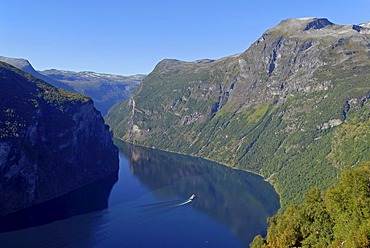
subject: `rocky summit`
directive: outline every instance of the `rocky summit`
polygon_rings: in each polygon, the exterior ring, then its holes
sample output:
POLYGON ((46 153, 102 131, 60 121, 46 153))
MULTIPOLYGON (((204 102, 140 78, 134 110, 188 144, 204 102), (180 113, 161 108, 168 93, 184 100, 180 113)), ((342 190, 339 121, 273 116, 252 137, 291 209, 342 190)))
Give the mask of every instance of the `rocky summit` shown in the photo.
POLYGON ((300 18, 285 20, 259 37, 246 51, 240 54, 216 60, 200 60, 193 62, 186 62, 175 60, 164 60, 158 64, 128 100, 116 104, 107 115, 106 120, 113 130, 116 137, 136 144, 208 158, 228 165, 257 173, 274 185, 280 195, 283 206, 290 202, 300 202, 304 191, 313 186, 325 188, 336 180, 342 169, 348 166, 358 166, 369 160, 370 138, 370 27, 369 23, 354 25, 337 25, 324 18, 300 18))
POLYGON ((0 217, 24 208, 55 198, 100 179, 117 173, 118 167, 118 149, 113 145, 110 132, 99 112, 95 108, 90 98, 52 86, 37 78, 0 61, 0 209, 0 217))

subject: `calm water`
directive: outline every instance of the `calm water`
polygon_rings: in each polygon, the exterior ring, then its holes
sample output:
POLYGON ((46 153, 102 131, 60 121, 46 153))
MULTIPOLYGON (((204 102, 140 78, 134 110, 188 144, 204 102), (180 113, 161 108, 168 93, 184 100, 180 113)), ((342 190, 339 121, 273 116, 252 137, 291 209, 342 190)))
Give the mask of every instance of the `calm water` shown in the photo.
POLYGON ((112 247, 247 247, 255 235, 260 234, 264 235, 267 226, 266 218, 273 215, 279 207, 279 199, 271 186, 255 175, 241 171, 233 170, 221 165, 201 159, 136 147, 117 141, 120 151, 120 163, 119 180, 114 176, 93 184, 54 201, 41 205, 0 221, 0 247, 112 247), (192 202, 187 200, 192 194, 197 196, 192 202))

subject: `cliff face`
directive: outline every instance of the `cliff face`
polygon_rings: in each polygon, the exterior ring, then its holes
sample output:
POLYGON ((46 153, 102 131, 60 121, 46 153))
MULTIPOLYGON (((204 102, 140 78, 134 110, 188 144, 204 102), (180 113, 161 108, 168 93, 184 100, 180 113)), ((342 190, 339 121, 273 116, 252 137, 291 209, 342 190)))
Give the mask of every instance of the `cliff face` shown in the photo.
POLYGON ((55 198, 89 183, 117 172, 118 168, 118 149, 113 145, 109 130, 99 112, 95 110, 93 103, 89 98, 54 87, 32 76, 4 63, 0 63, 0 82, 1 86, 0 99, 0 215, 5 215, 23 208, 55 198))
POLYGON ((335 180, 338 172, 344 165, 357 166, 370 159, 366 152, 370 149, 368 142, 369 119, 370 77, 370 33, 369 24, 353 25, 336 25, 326 19, 312 18, 287 19, 275 27, 267 31, 243 53, 217 60, 203 60, 192 62, 185 62, 174 60, 165 60, 159 63, 127 101, 119 103, 111 109, 106 118, 116 137, 142 145, 204 157, 261 174, 275 186, 281 196, 282 203, 302 201, 302 192, 313 186, 324 188, 335 180))

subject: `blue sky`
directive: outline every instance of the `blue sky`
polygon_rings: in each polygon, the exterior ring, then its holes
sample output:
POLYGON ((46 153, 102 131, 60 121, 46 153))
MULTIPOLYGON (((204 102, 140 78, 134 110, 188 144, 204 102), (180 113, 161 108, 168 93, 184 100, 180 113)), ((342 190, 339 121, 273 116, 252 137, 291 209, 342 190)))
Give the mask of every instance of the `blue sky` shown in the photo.
POLYGON ((271 1, 225 0, 135 0, 131 1, 121 0, 65 0, 61 1, 43 0, 0 0, 0 56, 26 58, 39 70, 53 68, 80 71, 85 70, 126 75, 141 73, 149 73, 159 61, 165 58, 173 58, 189 61, 205 58, 214 59, 242 52, 266 30, 278 24, 281 20, 296 17, 325 17, 336 24, 357 24, 370 21, 370 0, 326 0, 297 1, 278 0, 271 1))

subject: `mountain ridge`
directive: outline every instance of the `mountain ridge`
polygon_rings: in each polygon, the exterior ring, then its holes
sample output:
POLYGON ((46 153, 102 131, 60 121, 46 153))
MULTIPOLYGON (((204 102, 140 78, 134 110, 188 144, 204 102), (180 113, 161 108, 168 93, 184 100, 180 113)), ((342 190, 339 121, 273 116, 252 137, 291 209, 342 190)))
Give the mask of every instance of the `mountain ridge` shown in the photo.
POLYGON ((2 89, 0 95, 0 216, 4 216, 17 211, 58 197, 105 177, 117 175, 118 167, 118 150, 113 144, 111 134, 102 117, 95 108, 91 99, 80 94, 55 87, 43 81, 4 62, 0 62, 0 82, 2 89))
MULTIPOLYGON (((185 62, 177 60, 162 60, 146 78, 129 99, 113 106, 106 118, 116 137, 136 144, 203 157, 260 174, 270 181, 281 195, 282 207, 289 202, 297 202, 302 200, 302 192, 313 186, 325 188, 336 180, 337 175, 349 160, 345 158, 340 166, 330 157, 336 157, 332 151, 340 133, 344 133, 344 127, 358 133, 354 128, 355 123, 362 123, 366 126, 370 120, 358 118, 361 113, 367 116, 370 87, 369 75, 370 63, 370 36, 366 28, 359 30, 352 25, 337 25, 324 18, 302 18, 284 20, 275 27, 266 31, 243 53, 213 61, 201 60, 207 63, 185 62)), ((370 157, 361 155, 359 150, 353 144, 355 157, 350 165, 360 165, 370 157)), ((366 138, 359 138, 361 149, 367 149, 366 138)), ((336 153, 349 153, 343 146, 336 153)))
POLYGON ((27 59, 19 58, 12 58, 8 57, 0 56, 0 61, 4 62, 13 66, 36 77, 56 87, 58 87, 62 88, 66 90, 72 91, 76 91, 71 87, 58 81, 41 74, 37 71, 35 70, 31 64, 27 59))
POLYGON ((54 80, 57 80, 72 88, 79 93, 87 95, 93 98, 96 107, 101 112, 103 116, 107 113, 110 107, 121 100, 128 98, 134 89, 139 85, 146 75, 139 74, 128 76, 92 72, 86 71, 78 72, 53 69, 40 71, 40 73, 54 80))
POLYGON ((119 101, 127 98, 131 93, 141 82, 146 75, 140 74, 128 76, 100 73, 86 71, 82 72, 78 72, 53 69, 41 71, 36 71, 28 60, 20 58, 12 58, 0 56, 0 61, 7 63, 44 81, 56 87, 86 95, 92 98, 97 109, 101 112, 103 116, 107 113, 109 108, 119 101))
POLYGON ((130 79, 142 79, 140 78, 147 76, 144 74, 136 74, 128 76, 121 75, 117 74, 104 73, 100 73, 92 71, 77 71, 63 70, 52 68, 54 69, 39 70, 38 72, 42 74, 53 74, 53 73, 62 75, 62 76, 66 77, 71 74, 74 75, 82 77, 84 76, 88 77, 89 75, 99 77, 105 77, 109 78, 109 77, 113 78, 130 79))

